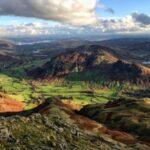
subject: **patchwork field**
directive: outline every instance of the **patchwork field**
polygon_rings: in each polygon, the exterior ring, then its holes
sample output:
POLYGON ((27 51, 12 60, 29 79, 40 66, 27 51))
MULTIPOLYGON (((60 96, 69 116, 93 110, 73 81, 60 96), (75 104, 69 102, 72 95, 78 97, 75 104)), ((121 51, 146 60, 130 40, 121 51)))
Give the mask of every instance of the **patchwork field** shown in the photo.
MULTIPOLYGON (((37 81, 26 79, 18 79, 2 73, 0 75, 0 92, 4 93, 9 96, 17 100, 25 103, 25 109, 28 109, 37 106, 41 101, 42 103, 42 99, 49 98, 56 98, 56 97, 62 100, 63 101, 72 103, 77 104, 82 106, 84 105, 98 103, 105 103, 109 101, 112 101, 120 96, 123 96, 123 91, 126 91, 127 87, 131 85, 127 84, 119 84, 118 82, 109 84, 109 85, 102 80, 96 83, 95 82, 81 81, 72 81, 68 79, 62 79, 51 81, 45 80, 41 81, 37 81)), ((132 89, 133 90, 139 89, 138 88, 138 87, 132 85, 132 89)), ((86 79, 86 75, 85 78, 83 79, 86 79)))
MULTIPOLYGON (((0 149, 9 149, 18 147, 22 149, 38 149, 36 148, 45 149, 49 148, 56 149, 81 149, 99 149, 100 145, 104 149, 108 150, 112 149, 116 150, 137 149, 141 150, 148 149, 150 144, 149 138, 150 128, 149 124, 150 120, 149 116, 150 108, 150 94, 149 85, 150 81, 149 74, 149 68, 141 65, 125 61, 121 59, 124 54, 117 54, 120 52, 113 49, 97 45, 88 45, 66 51, 63 50, 60 55, 61 50, 53 57, 45 55, 45 59, 40 53, 36 58, 32 53, 32 46, 28 51, 27 56, 23 57, 21 53, 25 54, 23 49, 19 53, 20 59, 11 64, 11 59, 8 66, 7 59, 0 64, 0 149)), ((41 48, 41 53, 45 52, 41 48)))

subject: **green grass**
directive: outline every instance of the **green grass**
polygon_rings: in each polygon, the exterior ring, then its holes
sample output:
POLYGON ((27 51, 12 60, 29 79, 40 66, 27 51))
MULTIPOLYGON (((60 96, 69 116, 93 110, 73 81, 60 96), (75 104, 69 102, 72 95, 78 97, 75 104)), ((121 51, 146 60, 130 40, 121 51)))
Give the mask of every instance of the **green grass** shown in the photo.
POLYGON ((26 70, 30 70, 37 67, 41 66, 46 63, 49 59, 45 59, 41 60, 42 59, 38 60, 26 60, 23 64, 19 65, 14 65, 8 69, 4 70, 3 69, 3 73, 8 75, 9 76, 14 77, 18 79, 22 79, 27 78, 26 71, 26 70))
POLYGON ((42 86, 38 87, 37 91, 35 92, 40 93, 46 98, 51 97, 61 96, 64 100, 70 99, 74 102, 79 104, 83 104, 98 103, 102 103, 106 102, 112 98, 116 95, 116 91, 115 91, 112 89, 103 89, 97 88, 93 89, 90 84, 88 84, 84 82, 72 82, 68 83, 68 85, 64 83, 63 85, 56 85, 54 84, 42 86), (93 92, 88 92, 91 91, 93 92))
POLYGON ((35 67, 40 66, 46 62, 48 60, 30 60, 25 63, 25 64, 18 66, 14 66, 12 67, 8 70, 4 70, 3 73, 0 73, 0 92, 6 93, 8 95, 19 101, 23 101, 27 103, 27 107, 25 108, 30 108, 34 106, 35 106, 32 100, 36 100, 40 97, 42 96, 45 98, 61 97, 62 100, 71 100, 75 103, 83 105, 94 103, 104 103, 111 100, 114 100, 121 92, 122 91, 132 86, 127 83, 122 84, 118 82, 108 82, 106 78, 101 76, 100 76, 98 71, 94 71, 81 73, 74 73, 67 77, 66 77, 64 82, 60 83, 55 83, 57 82, 52 83, 42 84, 43 83, 39 84, 36 85, 34 90, 27 77, 26 76, 26 72, 24 71, 35 67))
MULTIPOLYGON (((120 94, 121 90, 120 90, 123 86, 117 83, 112 86, 106 87, 106 85, 104 86, 98 82, 99 83, 94 82, 78 81, 70 81, 66 80, 61 83, 59 83, 53 82, 55 83, 39 84, 35 85, 35 87, 34 92, 32 86, 28 83, 30 83, 27 79, 23 79, 23 80, 0 73, 0 92, 6 93, 8 95, 19 101, 23 101, 27 103, 27 104, 26 108, 30 108, 34 106, 35 106, 32 101, 37 99, 42 96, 45 98, 48 98, 61 97, 62 100, 70 100, 75 103, 78 104, 84 105, 94 103, 105 103, 108 101, 113 100, 120 94)), ((126 85, 124 85, 124 89, 126 85)))
POLYGON ((2 92, 13 97, 18 100, 23 101, 28 101, 30 100, 30 96, 32 92, 31 87, 27 82, 28 81, 23 80, 19 80, 16 78, 10 77, 7 75, 0 73, 0 92, 2 92))

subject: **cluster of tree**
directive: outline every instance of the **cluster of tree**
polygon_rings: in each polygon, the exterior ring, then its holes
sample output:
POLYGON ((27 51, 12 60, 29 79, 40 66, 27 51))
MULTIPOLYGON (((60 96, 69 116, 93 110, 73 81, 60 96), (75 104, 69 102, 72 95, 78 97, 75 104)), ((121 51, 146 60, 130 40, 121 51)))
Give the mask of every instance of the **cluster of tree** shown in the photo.
POLYGON ((111 69, 110 71, 111 79, 121 81, 127 81, 136 82, 138 78, 139 79, 141 76, 142 72, 141 68, 134 64, 124 63, 123 61, 119 60, 117 62, 113 64, 111 69))

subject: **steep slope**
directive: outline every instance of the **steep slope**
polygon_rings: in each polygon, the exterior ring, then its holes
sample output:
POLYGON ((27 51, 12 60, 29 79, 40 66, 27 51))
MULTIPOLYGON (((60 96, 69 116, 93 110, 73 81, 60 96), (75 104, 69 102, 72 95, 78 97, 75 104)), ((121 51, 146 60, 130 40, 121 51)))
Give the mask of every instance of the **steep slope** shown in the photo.
POLYGON ((74 72, 79 72, 95 68, 99 65, 105 63, 107 64, 112 63, 118 60, 118 59, 115 55, 115 51, 112 51, 114 50, 108 48, 95 45, 90 45, 92 46, 82 46, 75 49, 73 49, 68 52, 63 53, 57 56, 52 58, 51 61, 47 62, 45 65, 40 68, 37 68, 29 73, 29 75, 32 75, 36 77, 51 76, 61 76, 74 72))
POLYGON ((110 80, 111 79, 117 81, 131 81, 135 82, 139 80, 139 81, 142 80, 144 81, 145 79, 149 84, 150 80, 150 69, 146 67, 136 64, 133 64, 121 61, 121 60, 118 61, 112 64, 111 69, 110 68, 108 75, 110 80))
MULTIPOLYGON (((114 140, 110 136, 110 134, 117 136, 121 135, 125 140, 125 137, 130 137, 127 133, 113 132, 109 129, 109 135, 100 132, 98 133, 91 132, 91 126, 93 122, 83 117, 80 119, 76 116, 74 116, 74 112, 73 112, 68 108, 64 108, 63 104, 56 103, 49 100, 37 107, 32 110, 11 114, 5 114, 10 116, 5 117, 0 117, 3 121, 0 125, 1 126, 0 131, 0 149, 44 149, 42 150, 49 149, 63 149, 67 150, 74 149, 82 150, 86 149, 93 150, 125 150, 127 149, 132 150, 137 149, 142 150, 150 148, 147 145, 138 143, 138 142, 127 145, 114 140), (87 129, 85 130, 78 125, 75 121, 74 123, 75 117, 78 122, 80 120, 82 119, 82 123, 79 124, 85 125, 86 121, 90 122, 89 126, 86 126, 87 129)), ((5 115, 0 113, 1 116, 5 115)), ((98 127, 101 127, 100 123, 98 127)))
POLYGON ((18 112, 23 110, 24 108, 24 104, 22 102, 18 102, 11 98, 1 93, 0 94, 0 113, 3 112, 18 112))
POLYGON ((0 40, 0 49, 13 49, 15 45, 11 42, 9 41, 0 40))
POLYGON ((63 53, 57 56, 52 58, 51 60, 41 67, 33 69, 28 72, 28 75, 33 77, 36 78, 45 78, 62 77, 75 73, 80 73, 88 71, 92 72, 97 71, 99 75, 104 77, 108 80, 125 81, 131 81, 135 82, 139 79, 146 79, 149 83, 150 77, 150 69, 141 65, 129 63, 129 62, 123 60, 122 57, 123 54, 121 52, 120 54, 114 49, 109 48, 97 45, 86 45, 88 46, 83 46, 73 49, 68 52, 63 53))
POLYGON ((0 41, 0 70, 3 69, 4 69, 12 65, 13 64, 15 64, 21 62, 21 61, 15 50, 15 45, 12 43, 8 41, 0 41))
POLYGON ((137 62, 147 66, 150 66, 149 64, 150 60, 149 57, 150 59, 150 38, 124 38, 122 39, 115 39, 103 41, 99 42, 101 45, 111 47, 118 50, 119 51, 125 52, 131 55, 129 55, 129 56, 125 58, 129 61, 136 62, 137 62))
POLYGON ((134 99, 119 99, 112 102, 108 102, 107 104, 100 104, 88 105, 81 109, 80 114, 84 115, 99 122, 103 123, 109 127, 118 130, 120 130, 132 133, 139 136, 141 140, 145 140, 145 141, 149 142, 150 128, 149 123, 150 125, 150 101, 147 97, 147 99, 142 99, 138 100, 134 99))

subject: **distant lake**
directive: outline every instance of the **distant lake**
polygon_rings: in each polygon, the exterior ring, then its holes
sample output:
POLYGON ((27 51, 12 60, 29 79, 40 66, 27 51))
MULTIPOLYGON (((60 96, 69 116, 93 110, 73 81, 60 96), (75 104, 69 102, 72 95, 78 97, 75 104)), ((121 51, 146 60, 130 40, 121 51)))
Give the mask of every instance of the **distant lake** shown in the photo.
POLYGON ((142 63, 144 64, 150 64, 150 61, 146 61, 144 62, 142 63))

